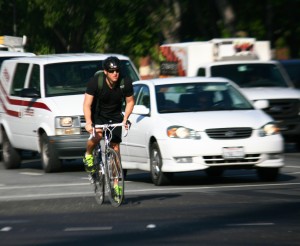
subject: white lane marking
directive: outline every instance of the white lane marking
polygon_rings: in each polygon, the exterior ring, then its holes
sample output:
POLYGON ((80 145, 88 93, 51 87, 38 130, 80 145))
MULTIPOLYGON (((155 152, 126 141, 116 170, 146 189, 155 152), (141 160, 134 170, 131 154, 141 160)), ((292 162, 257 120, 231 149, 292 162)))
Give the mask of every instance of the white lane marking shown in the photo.
POLYGON ((6 200, 11 199, 9 200, 20 199, 28 199, 45 198, 50 198, 63 197, 80 196, 85 196, 95 194, 92 192, 69 192, 67 193, 61 193, 43 194, 36 194, 20 195, 2 196, 0 197, 0 201, 2 200, 6 200))
MULTIPOLYGON (((276 186, 280 186, 299 185, 300 183, 279 183, 277 184, 266 184, 238 185, 216 186, 208 186, 204 187, 200 186, 196 187, 188 187, 166 188, 149 189, 131 190, 126 190, 125 193, 128 194, 135 194, 157 192, 166 192, 171 193, 169 192, 196 190, 203 191, 201 190, 216 189, 238 188, 261 187, 266 188, 268 185, 269 187, 276 186)), ((38 194, 18 195, 4 196, 0 196, 0 201, 3 200, 15 200, 27 198, 28 199, 45 198, 43 199, 50 198, 63 197, 86 196, 91 196, 95 194, 91 191, 92 192, 70 192, 46 194, 38 194)), ((66 186, 68 185, 62 184, 58 185, 61 186, 66 186)), ((50 185, 46 187, 51 187, 50 185)), ((81 185, 83 184, 79 184, 77 185, 81 185)), ((52 185, 55 186, 56 188, 56 185, 52 185)), ((71 184, 74 185, 76 184, 71 184)))
POLYGON ((0 231, 3 232, 7 232, 12 230, 12 227, 7 226, 7 227, 0 228, 2 229, 0 231))
POLYGON ((20 174, 25 175, 29 175, 33 176, 44 175, 44 173, 28 172, 20 172, 20 174))
POLYGON ((103 231, 112 230, 112 227, 111 226, 107 226, 105 227, 76 227, 66 228, 63 230, 67 232, 71 232, 76 231, 74 232, 83 231, 103 231))
POLYGON ((186 190, 203 190, 207 189, 234 188, 258 187, 262 187, 271 186, 269 187, 276 186, 283 186, 296 185, 300 185, 300 183, 279 183, 275 184, 258 184, 240 185, 235 185, 217 186, 207 186, 189 187, 185 187, 169 188, 165 188, 149 189, 145 189, 124 191, 127 193, 135 193, 151 191, 168 191, 168 192, 172 191, 181 190, 179 191, 186 190))
POLYGON ((65 184, 54 184, 38 185, 32 185, 12 186, 0 187, 0 191, 2 189, 19 189, 36 188, 45 188, 56 187, 79 186, 86 186, 91 184, 89 183, 73 183, 69 184, 63 183, 65 184))
POLYGON ((295 168, 300 168, 300 166, 288 166, 290 165, 284 167, 295 168))
POLYGON ((227 226, 267 226, 276 225, 273 223, 239 223, 235 224, 227 224, 227 226))
POLYGON ((154 224, 150 224, 145 227, 148 229, 152 229, 156 228, 156 225, 154 224))
POLYGON ((300 172, 290 172, 292 173, 287 173, 290 174, 300 174, 300 172))

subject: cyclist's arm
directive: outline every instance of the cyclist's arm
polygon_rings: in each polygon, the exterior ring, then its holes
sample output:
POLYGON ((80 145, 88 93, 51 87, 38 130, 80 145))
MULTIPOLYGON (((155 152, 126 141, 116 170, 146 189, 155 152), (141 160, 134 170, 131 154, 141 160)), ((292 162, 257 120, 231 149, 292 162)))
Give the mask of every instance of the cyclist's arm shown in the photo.
POLYGON ((93 101, 94 96, 89 94, 85 93, 83 107, 83 111, 86 123, 85 128, 88 132, 92 133, 92 113, 91 109, 93 101))
POLYGON ((126 125, 127 125, 127 121, 129 117, 132 112, 135 102, 134 100, 134 96, 132 95, 133 96, 125 97, 126 103, 125 111, 123 120, 123 124, 126 125))

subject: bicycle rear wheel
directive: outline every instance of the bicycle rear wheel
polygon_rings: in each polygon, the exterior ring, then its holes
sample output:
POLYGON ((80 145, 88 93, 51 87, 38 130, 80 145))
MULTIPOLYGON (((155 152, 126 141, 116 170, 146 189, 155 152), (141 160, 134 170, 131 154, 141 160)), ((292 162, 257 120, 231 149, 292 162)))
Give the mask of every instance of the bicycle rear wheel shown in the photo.
POLYGON ((112 205, 116 207, 120 206, 123 201, 124 197, 124 175, 121 163, 119 156, 115 150, 111 148, 106 149, 105 162, 106 173, 105 178, 108 191, 108 196, 110 201, 112 205))

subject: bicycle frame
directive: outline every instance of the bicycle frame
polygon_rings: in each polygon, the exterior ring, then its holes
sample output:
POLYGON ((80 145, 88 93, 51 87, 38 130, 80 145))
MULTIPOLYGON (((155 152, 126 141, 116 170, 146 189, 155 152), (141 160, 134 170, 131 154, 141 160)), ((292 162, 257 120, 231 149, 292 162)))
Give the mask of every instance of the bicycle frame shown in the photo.
MULTIPOLYGON (((119 154, 115 150, 110 147, 110 143, 112 138, 112 132, 116 127, 123 126, 123 123, 111 124, 97 125, 93 126, 93 134, 89 137, 92 138, 96 133, 96 129, 99 128, 103 129, 102 135, 102 139, 104 139, 104 148, 102 152, 100 141, 95 148, 96 154, 94 154, 94 158, 98 160, 97 164, 96 181, 94 177, 93 179, 95 186, 96 199, 100 205, 104 200, 104 192, 105 194, 104 183, 108 194, 109 199, 112 205, 117 207, 122 203, 124 194, 124 176, 123 172, 120 158, 119 154), (97 157, 101 158, 102 161, 99 161, 97 157), (104 155, 104 159, 102 158, 104 155), (97 194, 99 197, 98 199, 97 194)), ((128 130, 126 130, 124 136, 128 135, 127 134, 128 130)))

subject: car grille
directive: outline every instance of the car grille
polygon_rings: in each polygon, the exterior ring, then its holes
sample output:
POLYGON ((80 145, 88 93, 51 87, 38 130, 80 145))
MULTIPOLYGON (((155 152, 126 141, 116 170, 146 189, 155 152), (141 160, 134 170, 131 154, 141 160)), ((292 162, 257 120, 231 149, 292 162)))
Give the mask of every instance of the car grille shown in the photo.
POLYGON ((279 100, 269 100, 269 106, 266 110, 265 108, 265 112, 272 116, 275 119, 281 119, 298 117, 298 111, 300 107, 300 101, 296 99, 283 99, 279 100))
POLYGON ((86 124, 84 116, 80 116, 81 130, 82 133, 86 133, 85 126, 85 122, 86 124))
POLYGON ((259 163, 261 156, 260 158, 260 154, 246 154, 244 158, 240 159, 232 159, 228 160, 224 159, 221 155, 213 156, 203 156, 203 158, 206 164, 210 166, 230 165, 251 165, 259 163))
POLYGON ((215 129, 208 129, 205 131, 210 138, 215 139, 241 139, 248 138, 250 137, 252 133, 252 129, 250 128, 217 128, 215 129))

